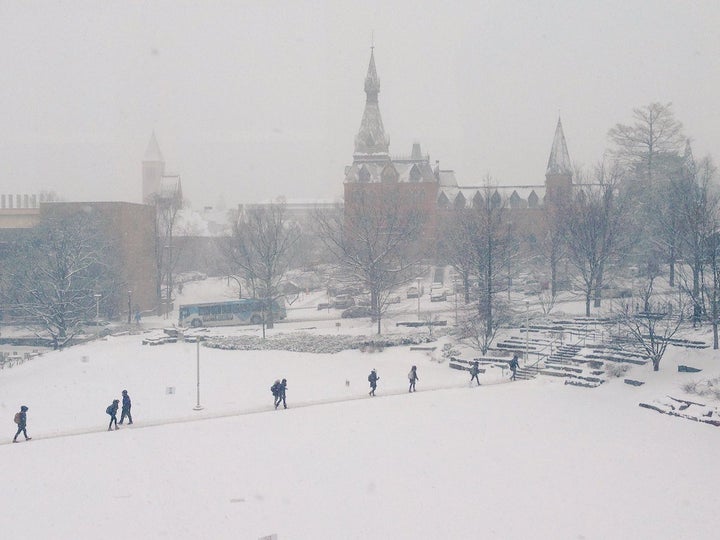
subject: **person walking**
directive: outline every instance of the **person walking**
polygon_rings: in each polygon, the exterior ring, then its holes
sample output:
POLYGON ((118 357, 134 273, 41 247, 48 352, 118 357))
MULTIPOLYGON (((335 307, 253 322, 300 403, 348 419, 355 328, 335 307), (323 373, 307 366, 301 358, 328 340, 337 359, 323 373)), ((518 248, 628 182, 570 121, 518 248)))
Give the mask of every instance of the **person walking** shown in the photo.
POLYGON ((122 390, 122 407, 121 416, 119 424, 123 424, 125 418, 128 417, 128 424, 131 425, 133 424, 131 413, 131 400, 128 394, 127 390, 122 390))
POLYGON ((280 403, 282 402, 284 408, 287 409, 286 399, 287 381, 285 378, 283 378, 278 388, 277 399, 276 397, 275 408, 277 409, 280 403))
POLYGON ((15 414, 15 422, 18 427, 17 431, 13 439, 13 443, 18 443, 17 438, 20 433, 23 433, 26 441, 33 439, 27 435, 26 427, 27 423, 27 415, 28 407, 23 405, 21 407, 19 412, 15 414))
POLYGON ((516 372, 519 365, 517 352, 513 357, 509 363, 509 366, 512 372, 510 379, 514 381, 516 380, 516 372))
POLYGON ((279 379, 275 380, 275 381, 271 387, 271 391, 274 399, 274 406, 277 410, 277 408, 279 404, 279 392, 281 383, 279 379))
POLYGON ((119 406, 119 400, 115 399, 106 409, 106 413, 110 415, 110 420, 108 428, 108 431, 112 431, 113 421, 115 425, 115 430, 119 429, 117 422, 117 413, 119 406))
POLYGON ((375 392, 379 378, 375 369, 372 369, 372 370, 368 377, 368 382, 369 380, 371 391, 370 389, 369 395, 371 396, 375 396, 375 392))
POLYGON ((413 365, 408 375, 409 383, 409 392, 415 392, 415 385, 419 378, 417 374, 417 366, 413 365))
POLYGON ((476 379, 478 387, 480 384, 478 375, 480 370, 479 369, 478 361, 474 361, 471 367, 470 372, 471 376, 470 385, 474 379, 475 381, 476 379))

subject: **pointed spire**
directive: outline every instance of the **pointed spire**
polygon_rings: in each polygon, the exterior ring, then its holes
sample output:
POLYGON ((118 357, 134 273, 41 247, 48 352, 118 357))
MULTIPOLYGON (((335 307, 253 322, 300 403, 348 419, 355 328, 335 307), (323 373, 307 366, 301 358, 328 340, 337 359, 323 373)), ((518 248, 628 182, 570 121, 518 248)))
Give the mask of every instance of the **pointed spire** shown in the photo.
POLYGON ((385 133, 378 103, 378 95, 380 88, 380 82, 377 74, 374 57, 374 45, 371 49, 371 55, 364 86, 366 97, 366 103, 359 131, 355 138, 355 150, 354 155, 355 159, 388 159, 389 141, 385 133))
POLYGON ((164 162, 164 159, 160 150, 156 137, 155 132, 153 131, 144 156, 143 161, 146 162, 164 162))
POLYGON ((551 150, 546 171, 546 176, 551 175, 572 175, 572 164, 569 155, 564 135, 560 117, 558 121, 551 150))
POLYGON ((365 80, 364 87, 368 102, 373 102, 377 103, 377 99, 380 88, 380 82, 377 74, 374 57, 374 47, 371 47, 371 56, 366 77, 365 80))

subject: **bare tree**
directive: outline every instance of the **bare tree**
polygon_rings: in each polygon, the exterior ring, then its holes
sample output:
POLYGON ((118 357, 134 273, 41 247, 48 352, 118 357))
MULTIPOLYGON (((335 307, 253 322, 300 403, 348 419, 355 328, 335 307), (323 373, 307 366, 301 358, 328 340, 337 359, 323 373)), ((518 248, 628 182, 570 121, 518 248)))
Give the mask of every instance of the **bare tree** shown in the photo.
POLYGON ((173 288, 173 274, 180 254, 175 241, 179 212, 184 207, 180 192, 167 196, 158 193, 152 197, 156 211, 156 276, 157 298, 165 298, 165 313, 169 312, 173 288), (163 283, 166 289, 163 293, 163 283))
POLYGON ((254 297, 262 299, 264 307, 263 328, 263 337, 266 328, 272 328, 274 324, 273 305, 283 297, 280 286, 296 255, 295 249, 300 235, 298 227, 286 218, 286 208, 284 202, 269 205, 246 208, 233 226, 233 236, 228 242, 229 249, 227 255, 234 272, 241 274, 252 290, 254 297))
POLYGON ((614 153, 617 158, 623 163, 638 171, 639 178, 648 185, 653 183, 658 169, 661 165, 662 156, 666 154, 677 154, 684 143, 684 137, 682 133, 682 125, 674 116, 671 103, 661 103, 655 102, 645 106, 633 109, 633 124, 618 124, 609 131, 608 137, 616 146, 614 153))
POLYGON ((682 305, 678 306, 677 313, 673 316, 665 309, 665 305, 658 304, 648 301, 649 310, 633 314, 627 305, 625 310, 621 312, 620 319, 621 323, 626 329, 634 341, 652 361, 654 371, 658 371, 661 360, 671 339, 678 331, 682 322, 682 305))
POLYGON ((465 260, 464 264, 473 268, 473 273, 477 276, 479 287, 477 303, 477 312, 470 320, 475 329, 482 327, 485 334, 484 340, 491 343, 497 329, 495 317, 497 304, 496 295, 506 289, 501 278, 502 270, 508 268, 510 264, 509 260, 517 253, 517 245, 514 240, 512 227, 507 219, 505 203, 492 183, 492 179, 488 176, 484 180, 480 196, 474 199, 472 208, 457 209, 453 211, 454 228, 451 248, 456 251, 452 260, 465 260))
POLYGON ((100 235, 101 227, 95 217, 82 212, 77 214, 49 216, 30 233, 28 240, 17 247, 14 259, 15 264, 10 284, 4 289, 10 293, 6 299, 29 324, 38 325, 50 334, 54 348, 62 348, 82 330, 83 323, 94 318, 97 304, 94 295, 102 293, 104 312, 108 314, 118 305, 119 293, 119 280, 111 258, 112 249, 100 235))
POLYGON ((449 263, 460 276, 463 285, 464 303, 469 305, 470 299, 471 277, 478 268, 472 253, 471 239, 466 233, 463 221, 468 213, 473 210, 466 208, 455 208, 440 215, 441 225, 441 231, 438 251, 441 258, 449 263))
POLYGON ((320 237, 344 274, 368 290, 373 316, 377 323, 377 333, 381 334, 381 318, 387 306, 387 300, 391 292, 399 286, 416 278, 420 270, 424 256, 422 245, 422 236, 425 220, 421 205, 423 192, 408 184, 368 184, 352 192, 350 200, 346 200, 343 217, 337 213, 318 213, 316 220, 320 237))
POLYGON ((720 279, 718 272, 718 232, 720 228, 720 193, 715 182, 716 170, 710 158, 704 158, 696 168, 694 161, 687 160, 683 168, 683 183, 685 190, 685 195, 676 209, 683 224, 682 236, 683 264, 678 265, 678 273, 681 290, 691 299, 693 307, 693 324, 696 325, 705 320, 710 322, 713 328, 713 346, 718 347, 717 330, 720 309, 718 302, 720 279))
POLYGON ((621 169, 615 165, 609 169, 600 164, 596 171, 596 183, 582 186, 576 196, 565 203, 563 208, 565 237, 567 242, 569 259, 578 272, 580 285, 585 296, 586 316, 590 316, 590 305, 594 294, 595 308, 600 306, 602 286, 611 262, 631 240, 629 236, 628 215, 628 201, 620 189, 623 176, 621 169))

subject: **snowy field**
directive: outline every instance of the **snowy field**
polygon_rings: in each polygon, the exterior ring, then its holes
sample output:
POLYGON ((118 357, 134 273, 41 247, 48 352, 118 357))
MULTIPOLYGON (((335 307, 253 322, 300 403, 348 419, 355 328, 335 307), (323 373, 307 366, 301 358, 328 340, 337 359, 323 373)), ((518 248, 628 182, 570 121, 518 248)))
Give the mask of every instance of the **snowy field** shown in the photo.
MULTIPOLYGON (((423 351, 400 347, 373 353, 306 354, 277 351, 245 352, 200 348, 202 411, 196 411, 196 344, 183 343, 143 347, 140 335, 113 337, 41 356, 0 373, 0 417, 6 418, 6 435, 0 441, 3 487, 0 497, 2 538, 119 539, 256 539, 276 533, 278 539, 396 538, 603 539, 715 539, 720 531, 719 428, 659 414, 639 407, 637 403, 671 395, 680 397, 682 383, 720 375, 717 352, 670 348, 657 374, 649 365, 633 367, 627 376, 647 382, 636 388, 615 379, 595 389, 571 387, 549 378, 507 383, 498 369, 481 375, 482 387, 469 387, 467 373, 452 370, 423 351), (134 425, 108 433, 106 407, 126 387, 133 400, 134 425), (27 404, 30 441, 12 445, 13 413, 27 404), (288 410, 274 410, 269 389, 274 379, 288 378, 288 410), (375 367, 381 377, 376 398, 368 397, 367 374, 375 367), (420 378, 415 395, 407 393, 407 370, 417 364, 420 378), (677 373, 678 362, 702 368, 702 373, 677 373)), ((273 333, 304 327, 306 332, 373 332, 368 321, 343 321, 340 329, 333 322, 279 326, 273 333)))

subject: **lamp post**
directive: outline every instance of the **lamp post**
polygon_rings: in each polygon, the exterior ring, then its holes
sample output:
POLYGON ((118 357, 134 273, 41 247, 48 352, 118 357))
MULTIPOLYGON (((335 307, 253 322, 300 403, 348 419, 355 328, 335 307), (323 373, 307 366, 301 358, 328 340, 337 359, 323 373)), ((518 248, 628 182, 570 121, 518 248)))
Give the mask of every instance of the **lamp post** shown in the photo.
POLYGON ((132 295, 132 291, 128 289, 128 315, 127 322, 129 326, 131 323, 131 309, 132 301, 131 303, 132 295))
POLYGON ((526 337, 525 358, 525 363, 527 366, 529 359, 529 300, 525 299, 526 311, 526 328, 525 326, 526 333, 526 337))
POLYGON ((420 317, 420 299, 421 293, 420 284, 420 280, 418 277, 417 282, 417 297, 418 301, 417 310, 418 320, 420 317))
POLYGON ((196 404, 193 408, 193 410, 198 411, 202 410, 203 408, 200 403, 200 339, 198 336, 196 343, 196 370, 197 392, 197 399, 196 404))
POLYGON ((94 297, 96 301, 96 338, 100 339, 99 338, 99 302, 102 295, 98 293, 94 293, 94 297))
POLYGON ((169 245, 164 245, 164 254, 166 263, 165 282, 166 280, 165 303, 164 318, 167 319, 170 306, 170 296, 171 292, 170 275, 170 266, 171 262, 169 258, 171 256, 170 247, 169 245))
POLYGON ((455 325, 458 326, 458 294, 457 279, 455 276, 453 279, 453 289, 455 300, 455 325))

